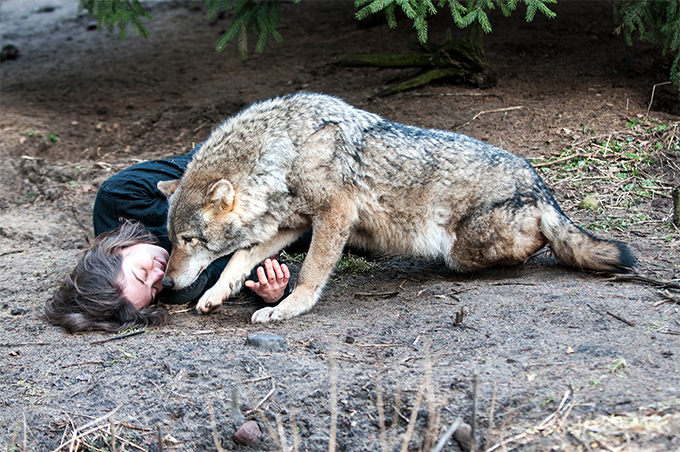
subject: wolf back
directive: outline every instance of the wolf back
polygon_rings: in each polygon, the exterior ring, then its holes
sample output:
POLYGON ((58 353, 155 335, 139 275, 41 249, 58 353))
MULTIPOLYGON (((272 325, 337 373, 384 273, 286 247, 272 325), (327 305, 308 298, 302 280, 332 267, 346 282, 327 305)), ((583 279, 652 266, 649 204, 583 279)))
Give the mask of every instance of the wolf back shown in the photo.
POLYGON ((200 299, 197 308, 204 313, 220 305, 223 299, 236 292, 252 268, 311 229, 312 241, 294 292, 276 307, 263 309, 253 314, 253 322, 281 320, 305 313, 315 304, 345 245, 388 254, 440 258, 452 269, 459 271, 520 263, 549 242, 557 259, 576 268, 615 272, 629 271, 636 263, 628 247, 620 242, 597 238, 575 225, 562 211, 547 187, 527 159, 461 134, 399 124, 351 106, 333 96, 303 93, 258 102, 220 125, 197 152, 180 183, 174 181, 158 187, 170 196, 168 231, 174 247, 166 273, 165 285, 180 288, 190 284, 213 259, 236 251, 217 284, 200 299))

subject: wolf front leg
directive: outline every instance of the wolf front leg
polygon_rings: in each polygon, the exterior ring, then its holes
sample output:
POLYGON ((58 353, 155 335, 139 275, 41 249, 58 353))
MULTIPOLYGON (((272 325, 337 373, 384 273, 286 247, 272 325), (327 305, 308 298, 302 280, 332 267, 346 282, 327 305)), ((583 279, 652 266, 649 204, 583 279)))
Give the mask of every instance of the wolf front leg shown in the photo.
POLYGON ((317 215, 312 221, 312 238, 309 250, 302 265, 297 285, 293 292, 276 307, 266 307, 255 312, 250 320, 254 323, 264 323, 289 319, 308 312, 316 303, 332 271, 339 260, 356 217, 356 207, 350 202, 333 204, 330 209, 322 214, 317 215))
POLYGON ((235 252, 214 286, 205 292, 196 305, 196 311, 200 313, 207 313, 217 310, 226 298, 239 292, 244 282, 254 267, 296 240, 307 231, 302 230, 281 230, 273 239, 261 244, 235 252))

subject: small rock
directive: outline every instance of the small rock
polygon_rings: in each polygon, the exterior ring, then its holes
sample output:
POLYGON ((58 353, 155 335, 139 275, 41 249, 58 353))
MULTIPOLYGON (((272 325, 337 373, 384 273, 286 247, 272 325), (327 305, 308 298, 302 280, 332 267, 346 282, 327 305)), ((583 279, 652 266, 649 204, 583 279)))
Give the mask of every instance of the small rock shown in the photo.
POLYGON ((248 335, 245 344, 266 350, 275 352, 285 350, 288 348, 285 338, 269 333, 254 333, 248 335))
POLYGON ((471 438, 472 430, 470 425, 463 423, 458 428, 454 434, 453 437, 459 444, 463 450, 470 450, 471 442, 471 438))
POLYGON ((91 377, 90 374, 86 373, 83 373, 76 375, 75 378, 80 381, 89 382, 91 377))
POLYGON ((351 336, 347 335, 349 336, 346 336, 345 341, 347 344, 353 344, 355 342, 355 338, 351 336))
POLYGON ((582 200, 579 205, 579 208, 587 210, 595 210, 599 208, 600 206, 600 202, 595 198, 591 196, 588 196, 582 200))
POLYGON ((11 315, 16 316, 25 314, 27 311, 24 309, 19 308, 15 308, 10 311, 10 313, 11 315))
POLYGON ((238 429, 234 435, 234 441, 242 445, 249 446, 254 446, 260 443, 262 434, 260 428, 256 422, 251 420, 246 422, 238 429))
POLYGON ((19 49, 15 46, 11 44, 6 44, 2 49, 0 53, 0 62, 3 62, 7 60, 13 60, 18 58, 19 54, 19 49))

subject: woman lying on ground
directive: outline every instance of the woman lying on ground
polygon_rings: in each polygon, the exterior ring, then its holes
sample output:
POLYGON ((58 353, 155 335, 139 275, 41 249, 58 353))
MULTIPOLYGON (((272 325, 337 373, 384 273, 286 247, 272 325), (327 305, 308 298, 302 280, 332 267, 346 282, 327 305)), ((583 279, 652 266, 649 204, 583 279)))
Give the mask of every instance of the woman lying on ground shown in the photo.
MULTIPOLYGON (((178 291, 163 289, 161 282, 171 249, 166 230, 168 200, 156 187, 158 181, 180 179, 198 146, 188 154, 168 159, 140 163, 120 172, 104 182, 98 192, 93 211, 93 221, 96 238, 54 296, 46 305, 45 314, 50 323, 61 326, 71 333, 96 330, 114 332, 132 328, 161 325, 167 322, 168 312, 153 301, 171 304, 182 304, 194 302, 217 281, 230 257, 224 257, 212 263, 191 286, 178 291)), ((260 303, 276 303, 286 295, 290 274, 287 266, 274 259, 267 259, 251 276, 244 286, 252 290, 260 303)))

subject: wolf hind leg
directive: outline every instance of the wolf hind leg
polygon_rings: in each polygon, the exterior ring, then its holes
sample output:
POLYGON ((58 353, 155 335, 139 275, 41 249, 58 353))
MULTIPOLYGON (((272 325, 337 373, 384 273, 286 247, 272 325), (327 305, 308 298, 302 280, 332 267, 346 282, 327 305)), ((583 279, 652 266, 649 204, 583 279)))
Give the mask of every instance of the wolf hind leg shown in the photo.
POLYGON ((312 225, 312 237, 309 250, 301 268, 297 286, 290 295, 275 307, 266 307, 255 312, 250 320, 254 323, 264 323, 289 319, 308 312, 316 303, 330 275, 340 258, 356 216, 355 206, 351 202, 336 203, 325 213, 314 218, 312 225))
POLYGON ((467 271, 500 265, 504 266, 520 264, 545 245, 548 241, 540 229, 541 214, 540 210, 533 206, 525 206, 519 209, 498 208, 480 215, 472 217, 462 224, 459 224, 456 233, 457 239, 446 259, 447 266, 458 271, 467 271))
POLYGON ((261 262, 295 241, 307 231, 302 229, 280 231, 273 239, 261 244, 235 252, 214 286, 205 292, 196 305, 196 311, 200 313, 207 313, 218 309, 221 305, 223 300, 239 292, 245 280, 254 268, 261 262))

